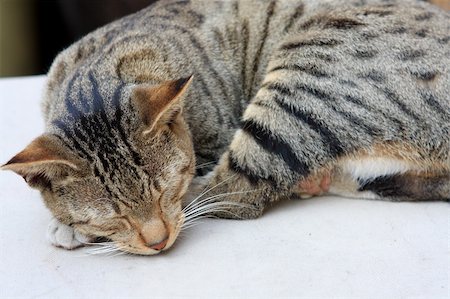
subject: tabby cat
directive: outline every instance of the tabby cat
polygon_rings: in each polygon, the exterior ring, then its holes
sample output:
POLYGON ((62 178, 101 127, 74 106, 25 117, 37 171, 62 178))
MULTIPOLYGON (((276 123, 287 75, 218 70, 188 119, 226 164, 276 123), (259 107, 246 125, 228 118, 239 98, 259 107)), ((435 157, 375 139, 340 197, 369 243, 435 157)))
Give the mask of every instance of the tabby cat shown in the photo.
POLYGON ((309 0, 247 0, 231 1, 185 0, 181 1, 161 1, 135 14, 114 22, 86 36, 58 55, 49 72, 43 103, 46 131, 2 167, 22 175, 30 186, 40 190, 47 206, 55 217, 49 229, 50 240, 56 245, 69 249, 90 243, 93 238, 105 237, 116 250, 146 255, 155 254, 171 247, 183 227, 206 215, 245 219, 259 217, 266 207, 279 199, 327 193, 360 198, 396 200, 450 200, 450 17, 448 13, 423 1, 309 0))

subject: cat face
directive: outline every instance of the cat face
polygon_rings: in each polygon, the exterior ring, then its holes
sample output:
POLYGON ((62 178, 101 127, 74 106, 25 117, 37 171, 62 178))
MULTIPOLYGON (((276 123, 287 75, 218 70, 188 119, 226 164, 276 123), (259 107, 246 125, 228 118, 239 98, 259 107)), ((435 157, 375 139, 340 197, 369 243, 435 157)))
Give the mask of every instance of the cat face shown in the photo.
MULTIPOLYGON (((104 146, 105 133, 99 132, 90 137, 99 148, 79 143, 75 146, 67 141, 67 136, 59 136, 53 133, 40 136, 21 152, 11 159, 3 168, 12 170, 21 175, 31 187, 39 189, 47 206, 59 221, 90 237, 105 237, 113 241, 119 249, 133 253, 151 255, 170 248, 177 237, 184 220, 182 210, 182 198, 195 173, 195 157, 189 131, 182 115, 181 102, 191 79, 182 79, 164 83, 158 87, 136 86, 128 99, 139 123, 124 141, 113 136, 115 141, 109 140, 114 146, 104 146)), ((113 127, 108 131, 116 131, 113 127)))

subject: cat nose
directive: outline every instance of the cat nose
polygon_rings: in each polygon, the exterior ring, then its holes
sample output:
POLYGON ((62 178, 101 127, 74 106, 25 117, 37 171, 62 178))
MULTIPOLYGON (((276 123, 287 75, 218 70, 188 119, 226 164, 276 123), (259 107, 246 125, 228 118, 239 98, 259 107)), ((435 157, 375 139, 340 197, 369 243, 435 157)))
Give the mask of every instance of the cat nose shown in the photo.
POLYGON ((161 250, 167 245, 168 237, 166 238, 162 241, 161 242, 147 245, 149 247, 155 250, 159 251, 161 250))

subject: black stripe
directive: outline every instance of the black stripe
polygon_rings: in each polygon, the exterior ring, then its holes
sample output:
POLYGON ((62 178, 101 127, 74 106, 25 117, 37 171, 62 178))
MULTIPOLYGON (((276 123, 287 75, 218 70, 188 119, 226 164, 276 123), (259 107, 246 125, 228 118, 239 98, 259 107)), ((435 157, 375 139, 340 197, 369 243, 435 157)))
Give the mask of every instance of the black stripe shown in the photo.
POLYGON ((388 197, 391 196, 400 196, 404 195, 404 187, 398 180, 398 175, 393 175, 389 176, 381 176, 374 179, 370 181, 362 183, 363 182, 359 182, 360 186, 357 190, 361 192, 364 191, 371 191, 380 196, 388 197))
POLYGON ((415 20, 418 21, 425 21, 430 19, 435 15, 431 12, 424 12, 422 13, 421 13, 415 16, 415 20))
POLYGON ((415 60, 426 55, 426 53, 424 50, 420 49, 407 49, 399 54, 399 57, 402 61, 415 60))
POLYGON ((326 19, 325 28, 344 29, 349 29, 357 27, 365 24, 356 19, 349 18, 343 17, 336 17, 332 18, 326 19))
POLYGON ((403 123, 394 117, 390 115, 387 115, 386 112, 385 112, 380 109, 376 107, 367 106, 362 100, 350 95, 345 95, 344 98, 345 100, 350 102, 361 107, 361 108, 366 110, 369 112, 377 113, 378 114, 384 118, 395 124, 398 128, 400 130, 398 131, 403 130, 404 126, 403 123))
POLYGON ((346 87, 357 88, 358 88, 358 86, 354 81, 347 79, 339 79, 338 82, 343 85, 346 85, 346 87))
POLYGON ((75 125, 72 129, 73 132, 75 137, 80 141, 85 144, 88 144, 90 140, 89 136, 84 134, 84 132, 79 128, 75 125))
POLYGON ((201 26, 204 22, 205 17, 201 14, 197 12, 192 10, 189 10, 185 12, 190 16, 191 16, 195 23, 196 28, 197 27, 201 26))
POLYGON ((238 19, 239 17, 239 1, 234 1, 232 5, 233 13, 235 18, 238 19))
POLYGON ((434 70, 420 70, 418 71, 412 71, 411 74, 419 80, 428 81, 435 79, 437 75, 437 72, 434 70))
POLYGON ((225 45, 225 40, 223 36, 222 32, 221 32, 216 28, 214 28, 213 31, 214 37, 218 44, 222 50, 226 48, 225 45))
POLYGON ((288 96, 292 96, 293 95, 293 91, 288 87, 278 82, 267 82, 262 85, 261 88, 266 88, 264 89, 275 91, 282 95, 288 96))
MULTIPOLYGON (((142 165, 141 159, 138 153, 134 150, 127 137, 122 126, 122 111, 120 107, 120 96, 122 91, 125 84, 122 81, 118 86, 114 92, 112 102, 114 106, 115 110, 115 116, 114 125, 115 129, 119 132, 119 136, 122 141, 127 148, 131 155, 136 166, 137 165, 142 165)), ((91 71, 89 74, 89 78, 92 84, 93 105, 97 115, 101 118, 101 122, 106 126, 106 130, 102 131, 106 134, 105 137, 105 141, 109 140, 114 142, 117 136, 113 135, 113 130, 110 122, 106 114, 103 97, 100 94, 98 83, 91 71)), ((114 144, 110 144, 112 148, 114 148, 114 144)))
MULTIPOLYGON (((180 26, 174 24, 160 23, 155 23, 154 26, 157 26, 164 30, 174 29, 179 31, 184 34, 186 34, 190 41, 193 47, 198 50, 198 57, 200 57, 205 68, 209 69, 213 76, 211 77, 216 79, 220 78, 222 80, 218 80, 222 93, 226 97, 228 96, 227 89, 224 85, 223 78, 219 76, 219 74, 213 67, 211 62, 209 58, 205 53, 204 49, 200 43, 190 31, 180 26)), ((181 49, 186 48, 185 44, 177 47, 178 50, 181 51, 181 49)), ((151 19, 149 22, 153 23, 151 19)), ((185 56, 188 57, 190 56, 185 56)))
POLYGON ((297 19, 303 15, 304 11, 304 5, 302 2, 300 5, 295 8, 294 12, 291 16, 287 21, 286 25, 283 31, 286 32, 288 32, 291 28, 297 19))
POLYGON ((444 108, 436 99, 432 92, 430 91, 423 91, 422 90, 421 95, 426 104, 430 107, 439 115, 448 121, 448 118, 450 114, 449 110, 444 108))
POLYGON ((308 165, 304 162, 299 160, 292 149, 289 144, 285 142, 271 132, 266 129, 262 126, 252 120, 246 120, 242 122, 241 127, 244 132, 253 137, 254 140, 265 150, 270 153, 281 157, 291 170, 301 175, 305 176, 309 173, 309 169, 308 165))
MULTIPOLYGON (((198 71, 196 67, 192 65, 190 71, 195 74, 195 81, 199 83, 202 86, 198 90, 204 93, 206 97, 210 99, 209 102, 214 108, 217 112, 214 117, 217 117, 218 123, 223 124, 224 120, 222 115, 221 110, 216 100, 216 97, 214 97, 202 75, 202 72, 198 71)), ((170 42, 176 45, 176 49, 178 50, 179 54, 183 56, 186 61, 190 60, 189 59, 189 55, 187 55, 183 49, 185 48, 177 39, 171 38, 170 42)))
POLYGON ((448 186, 450 178, 450 173, 443 173, 439 175, 429 176, 422 176, 412 173, 406 173, 379 177, 367 182, 359 182, 360 186, 358 191, 370 191, 382 197, 393 197, 393 199, 420 200, 420 201, 427 200, 450 200, 450 195, 448 192, 448 186))
POLYGON ((74 120, 76 120, 80 118, 81 114, 80 110, 75 106, 73 101, 71 99, 67 99, 67 97, 65 101, 66 106, 66 110, 68 113, 73 119, 74 120))
POLYGON ((399 27, 395 27, 389 30, 388 33, 395 34, 403 34, 407 32, 407 29, 403 26, 397 26, 399 27))
POLYGON ((134 150, 132 146, 129 142, 126 134, 122 125, 122 118, 123 114, 121 108, 120 102, 121 94, 126 83, 121 82, 117 87, 113 95, 113 99, 112 101, 115 111, 114 127, 116 128, 119 133, 120 138, 122 142, 126 145, 132 155, 133 161, 136 165, 142 165, 142 161, 138 153, 134 150))
POLYGON ((295 108, 291 105, 284 103, 280 98, 276 97, 275 102, 285 111, 290 114, 294 115, 296 118, 305 123, 313 130, 319 134, 322 139, 324 144, 329 147, 329 153, 334 157, 341 156, 344 152, 344 147, 337 136, 324 124, 319 120, 315 119, 313 114, 304 112, 300 110, 295 108))
POLYGON ((242 49, 243 54, 242 69, 241 74, 243 86, 242 89, 244 92, 246 99, 250 98, 250 93, 248 90, 252 88, 247 83, 247 64, 248 66, 247 59, 247 54, 249 38, 249 26, 247 18, 243 21, 241 33, 242 31, 243 40, 242 45, 243 43, 243 51, 242 49))
POLYGON ((369 126, 365 123, 365 119, 362 119, 352 114, 351 111, 343 111, 341 107, 337 107, 332 103, 336 103, 337 99, 335 97, 324 91, 315 87, 303 84, 299 84, 295 87, 297 89, 314 96, 315 98, 319 99, 326 105, 345 119, 350 122, 354 124, 358 127, 362 129, 371 136, 381 135, 383 131, 381 129, 369 126))
POLYGON ((128 208, 131 209, 132 209, 132 206, 127 202, 119 198, 116 199, 119 201, 128 208))
POLYGON ((249 89, 250 87, 250 97, 253 93, 253 87, 255 78, 258 72, 259 67, 259 63, 263 49, 264 49, 265 44, 268 34, 271 19, 274 13, 276 2, 272 1, 269 5, 266 11, 266 16, 263 28, 259 46, 255 54, 255 59, 254 57, 253 63, 250 82, 249 89))
POLYGON ((316 26, 321 23, 320 19, 316 18, 310 18, 308 19, 297 27, 299 28, 297 29, 305 31, 311 28, 313 25, 316 26))
POLYGON ((307 46, 332 47, 343 43, 344 42, 331 38, 318 38, 316 39, 312 39, 302 40, 297 42, 293 42, 287 43, 281 46, 280 49, 283 50, 292 50, 307 46))
MULTIPOLYGON (((348 111, 343 111, 339 106, 338 108, 332 103, 338 100, 326 92, 317 88, 303 84, 299 84, 295 86, 295 90, 296 89, 312 95, 316 98, 321 100, 325 105, 344 118, 348 121, 354 123, 359 127, 365 130, 365 132, 372 136, 375 135, 379 135, 383 132, 379 128, 369 127, 365 122, 365 120, 353 115, 348 111)), ((264 88, 278 92, 280 95, 289 96, 293 96, 294 92, 288 87, 283 85, 278 82, 269 82, 271 83, 262 84, 264 88)))
POLYGON ((312 95, 315 97, 324 101, 328 101, 330 100, 335 101, 335 100, 330 94, 323 90, 317 88, 313 86, 307 85, 302 83, 295 86, 296 89, 312 95))
POLYGON ((230 170, 231 170, 236 173, 240 174, 244 176, 248 179, 250 183, 255 185, 256 184, 260 183, 262 181, 270 183, 271 185, 275 185, 276 184, 276 180, 271 176, 266 177, 264 178, 256 174, 247 167, 238 162, 236 158, 235 159, 234 154, 231 150, 228 155, 228 161, 230 170))
POLYGON ((229 168, 236 173, 238 173, 243 175, 253 184, 257 184, 261 179, 260 177, 256 175, 247 168, 243 166, 240 165, 234 157, 233 153, 230 151, 228 156, 229 162, 229 168))
POLYGON ((206 95, 210 100, 209 101, 210 105, 213 106, 216 111, 214 117, 216 117, 219 124, 223 124, 225 122, 224 121, 220 106, 217 102, 216 97, 213 96, 211 91, 210 91, 206 82, 203 78, 203 77, 200 73, 196 73, 196 79, 202 87, 202 89, 206 95))
MULTIPOLYGON (((212 74, 210 80, 215 79, 219 85, 222 92, 222 95, 226 98, 231 98, 228 92, 228 88, 226 87, 222 77, 216 70, 213 66, 213 64, 209 58, 206 54, 204 49, 199 42, 194 36, 191 32, 180 26, 172 24, 167 24, 157 23, 156 26, 160 26, 163 29, 174 29, 179 31, 186 35, 189 39, 192 45, 197 51, 198 55, 201 59, 204 67, 208 69, 212 74)), ((181 49, 186 48, 186 45, 181 45, 177 47, 181 52, 181 49)), ((200 72, 196 72, 197 81, 200 72)), ((221 113, 218 113, 217 117, 221 117, 221 113)), ((216 95, 215 97, 211 97, 211 99, 217 98, 216 95)))
MULTIPOLYGON (((92 71, 87 74, 92 87, 90 95, 92 99, 92 114, 88 115, 84 115, 80 118, 80 122, 84 131, 87 135, 86 139, 82 132, 74 127, 75 136, 90 147, 88 148, 93 152, 97 152, 96 156, 102 165, 103 169, 107 172, 111 170, 118 171, 118 160, 124 161, 127 160, 120 156, 113 159, 106 155, 114 153, 119 154, 116 150, 118 136, 114 132, 115 128, 119 132, 119 136, 134 160, 135 164, 140 165, 140 157, 134 150, 126 137, 121 124, 120 96, 124 83, 119 84, 114 93, 113 98, 113 104, 116 109, 116 118, 114 122, 115 126, 113 128, 107 116, 104 105, 104 99, 100 93, 97 80, 92 71)), ((132 168, 130 172, 136 179, 139 179, 136 166, 130 165, 132 168)), ((113 180, 112 175, 110 172, 110 179, 113 180)))
POLYGON ((199 41, 194 36, 191 32, 180 26, 175 25, 171 24, 170 25, 166 24, 159 24, 164 27, 176 29, 187 35, 193 47, 197 49, 198 55, 201 59, 205 68, 209 69, 212 74, 213 75, 211 79, 216 79, 219 84, 222 93, 225 97, 229 97, 228 92, 228 88, 226 87, 222 77, 213 66, 213 64, 209 58, 206 54, 204 49, 199 41))
POLYGON ((158 15, 154 14, 156 15, 151 15, 147 17, 153 21, 160 20, 168 21, 172 21, 174 17, 174 15, 158 15))
POLYGON ((67 86, 65 94, 65 100, 71 99, 71 93, 76 79, 80 76, 80 72, 78 70, 72 77, 67 86))
POLYGON ((71 129, 67 126, 67 124, 60 120, 55 120, 51 123, 59 128, 65 134, 67 138, 71 140, 75 149, 78 153, 79 154, 89 161, 92 162, 93 160, 90 154, 86 152, 84 148, 81 145, 71 133, 71 129))
POLYGON ((447 44, 448 42, 449 40, 450 42, 450 36, 446 36, 446 37, 439 38, 437 39, 438 43, 443 44, 447 44))
POLYGON ((331 74, 329 74, 317 67, 317 65, 313 64, 302 65, 294 64, 289 64, 287 65, 280 65, 273 68, 268 71, 269 73, 272 72, 280 70, 299 71, 304 72, 310 75, 321 78, 329 78, 331 74))
POLYGON ((426 123, 424 122, 423 122, 420 116, 419 116, 410 109, 406 104, 402 102, 397 94, 391 90, 387 88, 383 88, 382 91, 388 100, 396 105, 401 110, 407 115, 417 122, 422 123, 426 123))
POLYGON ((65 104, 66 110, 71 117, 75 120, 76 120, 80 117, 81 113, 76 106, 75 106, 71 95, 74 88, 75 81, 80 77, 80 71, 76 72, 68 83, 65 95, 65 104))
POLYGON ((372 15, 376 15, 382 17, 390 15, 394 14, 393 13, 393 11, 389 10, 374 8, 369 8, 371 9, 367 9, 363 14, 365 16, 372 15))
POLYGON ((319 52, 308 51, 308 53, 305 53, 306 57, 313 57, 311 58, 322 60, 328 62, 336 62, 337 60, 337 58, 327 53, 319 52))
MULTIPOLYGON (((381 130, 377 128, 368 126, 363 119, 350 114, 348 111, 343 111, 339 108, 336 108, 332 103, 338 100, 326 92, 317 88, 303 84, 298 84, 295 88, 304 92, 312 95, 318 99, 322 100, 327 106, 350 122, 354 123, 371 135, 379 135, 381 132, 381 130)), ((281 95, 288 96, 293 96, 294 92, 287 87, 277 82, 273 82, 264 84, 263 83, 263 87, 269 90, 273 90, 277 92, 281 95)))
POLYGON ((428 33, 428 29, 422 28, 424 29, 421 29, 415 32, 415 35, 422 38, 426 37, 428 33))
POLYGON ((369 59, 375 57, 378 53, 378 51, 374 49, 356 49, 354 53, 351 53, 351 55, 357 58, 362 59, 369 59))
POLYGON ((71 145, 65 140, 60 136, 55 134, 52 135, 59 140, 64 146, 68 147, 71 151, 75 153, 75 150, 72 145, 71 145))
POLYGON ((106 183, 106 179, 104 175, 101 173, 96 165, 95 164, 93 168, 94 174, 95 176, 99 178, 100 182, 104 185, 107 192, 109 196, 112 196, 113 194, 112 190, 109 187, 106 183))
POLYGON ((83 89, 82 79, 84 78, 80 77, 80 84, 78 90, 78 100, 80 103, 82 108, 83 114, 85 114, 90 113, 88 112, 92 110, 92 107, 90 107, 89 100, 88 98, 84 96, 83 89))
POLYGON ((358 78, 365 79, 367 79, 375 82, 382 83, 386 81, 387 79, 385 75, 383 73, 373 69, 368 71, 367 72, 358 74, 358 78))

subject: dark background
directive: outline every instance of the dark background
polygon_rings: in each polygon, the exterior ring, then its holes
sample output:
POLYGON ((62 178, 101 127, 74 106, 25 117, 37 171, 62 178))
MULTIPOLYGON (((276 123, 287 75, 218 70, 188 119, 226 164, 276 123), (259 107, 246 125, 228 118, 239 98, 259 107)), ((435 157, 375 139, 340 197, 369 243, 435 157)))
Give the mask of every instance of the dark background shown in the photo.
POLYGON ((123 16, 137 11, 156 1, 154 0, 0 0, 0 76, 13 76, 43 74, 47 72, 52 61, 59 52, 87 33, 103 25, 123 16))
MULTIPOLYGON (((56 54, 87 33, 103 25, 123 16, 137 11, 156 1, 154 0, 0 0, 0 77, 45 74, 48 70, 56 54)), ((445 9, 450 10, 450 0, 429 0, 445 9)))

